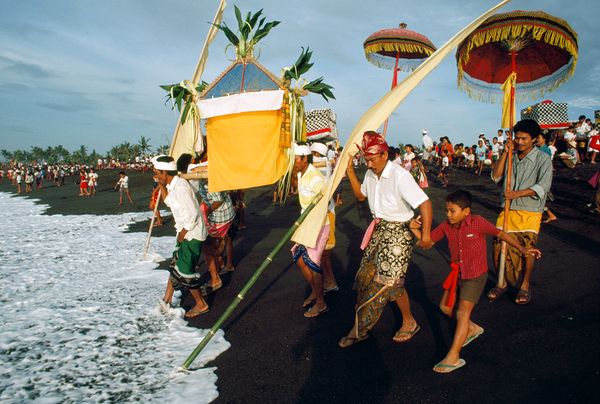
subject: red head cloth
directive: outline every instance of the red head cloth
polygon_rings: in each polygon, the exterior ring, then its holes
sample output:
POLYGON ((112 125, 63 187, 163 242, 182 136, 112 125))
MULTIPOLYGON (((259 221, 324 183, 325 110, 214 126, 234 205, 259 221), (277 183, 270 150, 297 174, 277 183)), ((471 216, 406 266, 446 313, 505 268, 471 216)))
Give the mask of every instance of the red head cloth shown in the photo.
POLYGON ((359 146, 359 150, 361 150, 364 155, 374 155, 382 153, 388 151, 389 147, 384 137, 380 134, 374 131, 367 131, 363 133, 362 143, 362 147, 359 146))

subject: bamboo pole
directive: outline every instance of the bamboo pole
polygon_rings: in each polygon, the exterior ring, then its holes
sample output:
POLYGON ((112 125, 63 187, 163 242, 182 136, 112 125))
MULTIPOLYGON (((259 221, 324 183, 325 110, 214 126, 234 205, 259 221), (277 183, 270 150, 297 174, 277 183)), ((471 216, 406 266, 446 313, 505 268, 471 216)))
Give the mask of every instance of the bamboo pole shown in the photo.
POLYGON ((274 257, 280 250, 286 242, 290 240, 293 234, 321 198, 323 194, 317 194, 305 210, 289 229, 284 236, 258 268, 239 293, 234 300, 225 311, 185 361, 182 366, 183 371, 187 370, 192 363, 213 337, 221 326, 231 315, 235 309, 241 302, 244 298, 246 294, 255 283, 269 264, 271 263, 274 257))
MULTIPOLYGON (((506 287, 505 274, 505 266, 507 250, 508 247, 505 241, 502 241, 500 259, 498 271, 498 277, 497 288, 506 287)), ((509 135, 507 141, 513 141, 513 129, 515 116, 514 115, 515 90, 514 86, 511 86, 510 102, 509 106, 510 110, 509 129, 509 135)), ((506 180, 505 193, 510 190, 511 186, 512 172, 512 152, 507 157, 507 165, 505 175, 506 180)), ((503 231, 506 231, 508 226, 508 217, 510 210, 510 200, 505 198, 503 225, 503 231)), ((516 72, 516 51, 511 51, 512 72, 516 72)), ((516 78, 515 80, 515 87, 516 85, 516 78)))
MULTIPOLYGON (((191 81, 194 87, 197 85, 204 70, 208 54, 208 49, 218 30, 214 25, 220 23, 224 9, 227 5, 225 0, 220 0, 213 22, 206 37, 191 81)), ((175 128, 170 146, 168 155, 171 156, 178 137, 181 130, 181 121, 183 114, 183 110, 186 108, 182 108, 175 128)), ((152 233, 154 220, 158 206, 157 202, 149 228, 147 238, 144 249, 144 259, 146 259, 152 233)), ((159 190, 158 202, 162 196, 159 190)))

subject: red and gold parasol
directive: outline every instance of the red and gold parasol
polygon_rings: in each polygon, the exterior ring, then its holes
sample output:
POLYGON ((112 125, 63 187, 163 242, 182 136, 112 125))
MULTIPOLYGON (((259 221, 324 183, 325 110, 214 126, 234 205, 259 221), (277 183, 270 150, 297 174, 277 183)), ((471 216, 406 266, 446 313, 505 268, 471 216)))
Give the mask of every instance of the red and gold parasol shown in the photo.
MULTIPOLYGON (((470 96, 480 100, 494 102, 499 94, 503 95, 502 127, 511 129, 508 141, 512 141, 512 129, 515 119, 515 96, 520 99, 543 97, 545 93, 554 90, 573 75, 578 57, 578 49, 577 34, 566 21, 541 11, 515 11, 497 14, 487 19, 457 47, 458 83, 460 88, 470 96)), ((504 263, 507 245, 503 243, 498 280, 498 286, 504 286, 504 263)), ((507 157, 506 190, 511 190, 510 180, 512 176, 512 155, 507 157)), ((505 199, 504 225, 503 230, 507 228, 508 212, 510 208, 510 201, 505 199)))
MULTIPOLYGON (((422 61, 435 52, 436 48, 433 44, 426 36, 411 30, 407 29, 407 24, 401 23, 398 28, 384 29, 371 34, 365 41, 363 45, 367 60, 377 66, 386 69, 393 70, 392 89, 397 86, 397 74, 399 70, 408 71, 414 70, 422 61)), ((383 134, 385 135, 387 128, 387 121, 386 119, 383 134)))

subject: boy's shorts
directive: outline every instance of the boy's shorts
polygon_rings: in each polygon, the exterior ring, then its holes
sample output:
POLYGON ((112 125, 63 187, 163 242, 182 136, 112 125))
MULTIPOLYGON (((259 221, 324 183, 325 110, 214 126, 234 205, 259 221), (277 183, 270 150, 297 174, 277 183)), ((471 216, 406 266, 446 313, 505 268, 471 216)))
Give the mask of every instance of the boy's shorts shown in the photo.
POLYGON ((457 295, 459 300, 465 300, 477 304, 480 298, 487 281, 487 272, 482 275, 476 278, 468 279, 460 279, 458 282, 458 291, 457 295))

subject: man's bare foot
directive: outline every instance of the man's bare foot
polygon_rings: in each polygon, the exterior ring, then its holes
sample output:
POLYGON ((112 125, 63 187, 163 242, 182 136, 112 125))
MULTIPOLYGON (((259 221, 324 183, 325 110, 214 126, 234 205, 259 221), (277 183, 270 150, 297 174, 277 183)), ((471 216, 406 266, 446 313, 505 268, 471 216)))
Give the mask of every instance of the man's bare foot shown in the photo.
POLYGON ((202 305, 196 305, 185 314, 184 317, 188 319, 196 317, 209 311, 209 306, 206 304, 202 305))
POLYGON ((556 221, 557 219, 557 217, 553 215, 554 216, 549 216, 545 221, 544 219, 544 223, 549 223, 553 221, 556 221))
POLYGON ((316 302, 316 297, 312 292, 304 301, 302 307, 305 308, 312 305, 316 302))

